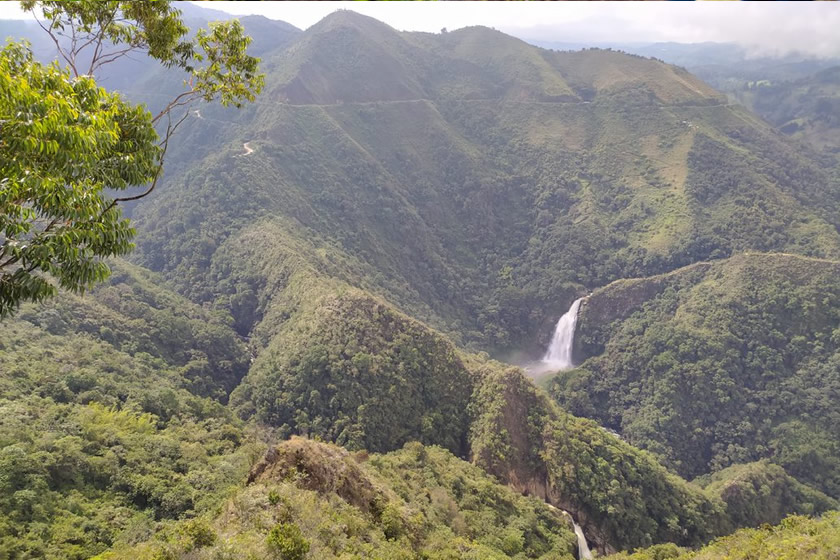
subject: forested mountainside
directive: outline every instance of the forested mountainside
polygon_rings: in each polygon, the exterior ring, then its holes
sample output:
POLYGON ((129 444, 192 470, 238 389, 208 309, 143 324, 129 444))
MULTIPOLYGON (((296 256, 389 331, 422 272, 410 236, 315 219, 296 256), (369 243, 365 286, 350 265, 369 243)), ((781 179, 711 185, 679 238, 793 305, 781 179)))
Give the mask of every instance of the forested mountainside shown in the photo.
POLYGON ((400 34, 385 25, 350 12, 337 12, 301 35, 294 45, 267 59, 268 91, 236 123, 226 124, 211 110, 192 120, 184 136, 196 162, 170 177, 158 196, 137 210, 139 261, 171 278, 190 276, 178 289, 197 302, 239 297, 252 302, 235 313, 244 334, 256 328, 271 306, 275 268, 251 262, 269 249, 291 279, 305 266, 320 276, 337 278, 383 297, 469 346, 495 352, 519 349, 546 334, 552 322, 579 293, 615 279, 664 272, 695 261, 749 249, 788 251, 829 258, 838 254, 837 205, 826 169, 742 108, 730 105, 699 81, 660 62, 604 51, 561 53, 540 50, 489 29, 470 28, 441 35, 400 34), (378 73, 353 61, 388 59, 396 70, 378 73), (245 141, 254 152, 240 157, 245 141))
MULTIPOLYGON (((568 511, 599 554, 660 545, 637 554, 660 558, 792 542, 832 547, 839 474, 836 425, 836 259, 840 259, 840 201, 836 176, 826 162, 685 71, 658 61, 605 50, 545 51, 490 29, 475 27, 439 34, 403 33, 354 12, 338 11, 305 31, 259 18, 245 22, 267 75, 264 95, 238 113, 210 106, 193 112, 169 150, 166 176, 153 195, 130 209, 138 243, 130 263, 114 261, 111 281, 88 294, 25 307, 0 329, 0 558, 463 558, 574 558, 580 554, 568 511), (549 380, 547 393, 503 360, 513 354, 537 357, 572 300, 595 290, 580 312, 577 353, 582 366, 549 380), (695 552, 688 551, 741 528, 781 523, 777 528, 738 532, 695 552)), ((149 68, 122 89, 152 106, 180 77, 149 68)))
POLYGON ((789 557, 825 560, 836 557, 836 552, 840 546, 840 516, 836 511, 817 520, 799 516, 790 517, 777 527, 766 526, 756 529, 742 529, 730 536, 720 539, 712 544, 697 551, 681 549, 673 545, 659 545, 629 554, 620 554, 609 557, 615 560, 716 560, 722 558, 734 560, 766 560, 789 557))
POLYGON ((762 116, 785 133, 808 143, 820 150, 835 154, 840 153, 840 66, 835 66, 798 79, 785 81, 765 79, 750 81, 734 92, 740 102, 762 116))
POLYGON ((661 276, 618 281, 597 291, 581 306, 577 344, 582 365, 551 380, 551 391, 571 413, 592 417, 621 433, 629 442, 650 450, 679 474, 691 478, 734 464, 766 458, 784 467, 788 473, 834 497, 840 497, 837 402, 840 391, 837 361, 840 309, 839 263, 793 255, 773 254, 743 254, 722 261, 699 263, 661 276))

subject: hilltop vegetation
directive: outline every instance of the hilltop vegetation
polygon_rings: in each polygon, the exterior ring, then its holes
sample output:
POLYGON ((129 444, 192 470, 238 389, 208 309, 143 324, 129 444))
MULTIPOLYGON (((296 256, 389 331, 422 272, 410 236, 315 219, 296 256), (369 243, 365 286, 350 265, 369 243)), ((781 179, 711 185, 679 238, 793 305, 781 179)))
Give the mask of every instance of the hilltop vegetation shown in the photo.
POLYGON ((351 450, 388 451, 411 441, 440 445, 459 455, 465 455, 468 420, 466 410, 472 393, 473 379, 456 354, 454 347, 441 336, 370 297, 350 292, 340 296, 328 298, 306 315, 289 321, 255 363, 244 383, 237 388, 231 403, 246 416, 253 416, 260 422, 278 427, 280 436, 301 433, 335 442, 351 450))
POLYGON ((441 449, 413 443, 400 450, 382 455, 352 456, 339 447, 294 438, 278 446, 252 473, 253 482, 230 498, 221 512, 214 518, 172 525, 151 541, 137 547, 122 547, 103 555, 101 559, 178 557, 188 553, 198 559, 223 557, 232 559, 260 557, 346 559, 364 558, 381 559, 511 559, 574 560, 575 538, 563 515, 535 498, 526 498, 492 480, 484 472, 441 449))

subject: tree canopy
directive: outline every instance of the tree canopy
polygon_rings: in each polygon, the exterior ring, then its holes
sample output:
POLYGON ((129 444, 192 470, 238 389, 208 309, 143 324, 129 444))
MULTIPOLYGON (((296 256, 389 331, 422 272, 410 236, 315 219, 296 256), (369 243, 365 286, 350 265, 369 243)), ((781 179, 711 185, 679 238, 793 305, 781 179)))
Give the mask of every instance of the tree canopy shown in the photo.
POLYGON ((21 5, 30 12, 40 8, 39 24, 53 40, 62 63, 46 65, 37 62, 26 44, 9 43, 0 53, 0 234, 0 318, 14 312, 22 301, 39 301, 57 293, 58 287, 80 293, 110 273, 102 258, 129 253, 134 232, 117 203, 140 198, 151 193, 160 177, 169 139, 187 115, 187 106, 194 102, 219 100, 223 105, 239 106, 254 99, 263 85, 263 76, 258 73, 258 60, 245 52, 250 41, 238 21, 214 23, 190 36, 177 11, 166 2, 25 2, 21 5), (102 67, 130 53, 144 53, 167 67, 178 67, 187 73, 184 91, 174 97, 157 115, 97 86, 95 75, 102 67), (112 193, 142 186, 140 194, 113 198, 112 193))

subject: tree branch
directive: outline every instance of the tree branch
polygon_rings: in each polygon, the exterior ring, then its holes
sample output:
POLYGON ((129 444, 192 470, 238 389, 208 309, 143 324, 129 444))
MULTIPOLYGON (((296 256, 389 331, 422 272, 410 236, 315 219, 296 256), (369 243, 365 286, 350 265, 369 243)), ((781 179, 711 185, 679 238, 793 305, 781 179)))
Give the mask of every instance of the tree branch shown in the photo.
POLYGON ((167 129, 163 141, 161 142, 162 150, 160 158, 160 162, 152 182, 150 186, 147 190, 140 194, 128 197, 118 197, 111 201, 111 202, 100 215, 101 217, 119 203, 138 200, 147 196, 153 192, 162 173, 165 156, 168 148, 168 144, 171 137, 177 129, 186 119, 189 115, 189 111, 186 111, 182 117, 178 121, 173 124, 171 120, 171 113, 166 113, 168 118, 167 129))
POLYGON ((161 118, 166 115, 168 115, 171 110, 179 106, 185 105, 191 102, 193 99, 187 99, 189 96, 198 94, 194 89, 190 89, 190 90, 183 92, 177 96, 162 110, 151 120, 154 124, 161 118))
POLYGON ((67 55, 61 45, 57 38, 52 31, 55 21, 52 21, 49 28, 45 27, 37 16, 35 16, 33 10, 33 15, 39 27, 46 32, 53 41, 56 47, 58 52, 71 68, 75 77, 79 77, 79 75, 75 65, 75 58, 67 55))

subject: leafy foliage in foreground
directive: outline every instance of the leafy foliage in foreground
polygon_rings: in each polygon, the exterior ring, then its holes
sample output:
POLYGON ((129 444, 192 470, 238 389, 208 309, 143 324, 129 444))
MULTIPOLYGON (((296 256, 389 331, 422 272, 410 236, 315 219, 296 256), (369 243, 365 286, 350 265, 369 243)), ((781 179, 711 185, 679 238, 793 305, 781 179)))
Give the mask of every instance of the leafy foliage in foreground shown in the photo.
POLYGON ((40 306, 25 306, 17 319, 3 322, 0 348, 0 558, 86 559, 123 540, 143 540, 153 533, 161 520, 189 517, 211 509, 224 498, 226 489, 242 480, 260 448, 245 426, 219 402, 202 395, 225 396, 225 387, 236 382, 247 362, 247 353, 224 323, 156 285, 138 269, 118 262, 113 283, 82 299, 72 296, 40 306))
POLYGON ((122 547, 103 555, 101 559, 178 557, 190 552, 192 559, 223 558, 233 560, 255 558, 280 558, 438 560, 461 558, 468 560, 534 559, 549 560, 573 560, 577 542, 565 517, 538 499, 524 497, 495 481, 484 472, 439 447, 411 443, 403 449, 383 455, 353 456, 335 446, 294 438, 269 453, 254 476, 254 482, 231 497, 217 517, 200 522, 213 536, 199 545, 182 523, 172 525, 163 533, 136 547, 122 547))
POLYGON ((3 138, 0 144, 0 172, 3 178, 0 188, 0 318, 12 314, 23 301, 40 301, 59 292, 50 277, 63 289, 79 292, 106 278, 109 270, 101 258, 127 253, 133 246, 130 241, 135 232, 108 196, 105 189, 121 190, 151 181, 157 173, 161 149, 156 145, 157 136, 149 113, 124 101, 119 95, 99 88, 91 76, 73 79, 69 70, 60 69, 57 63, 46 67, 35 61, 26 47, 12 43, 0 49, 0 117, 3 123, 3 138))
POLYGON ((245 54, 250 41, 238 21, 211 23, 210 30, 199 29, 191 36, 178 11, 167 2, 66 2, 25 0, 20 4, 26 11, 39 11, 44 21, 38 25, 52 39, 61 60, 47 66, 37 63, 27 45, 11 43, 0 51, 0 117, 3 123, 3 140, 0 144, 0 243, 0 318, 12 314, 23 301, 41 301, 58 293, 56 286, 79 293, 108 277, 109 269, 102 259, 130 252, 134 230, 123 217, 118 203, 140 199, 151 193, 161 175, 163 158, 171 136, 188 114, 183 110, 173 118, 174 110, 195 101, 219 100, 222 105, 240 107, 246 101, 252 101, 262 88, 264 76, 257 73, 258 59, 245 54), (104 66, 130 54, 143 53, 167 67, 187 71, 186 90, 176 96, 154 117, 143 104, 135 105, 97 85, 95 74, 104 66), (142 193, 115 198, 113 192, 143 185, 142 193), (164 123, 161 141, 154 125, 164 123))
POLYGON ((581 310, 579 335, 583 356, 594 355, 577 369, 556 377, 551 391, 572 413, 597 418, 601 423, 621 432, 631 443, 649 449, 682 475, 691 478, 732 465, 769 457, 792 476, 836 498, 840 495, 840 457, 837 398, 840 393, 840 331, 840 288, 836 281, 840 263, 787 255, 744 255, 709 264, 701 264, 657 278, 620 281, 597 292, 581 310))

